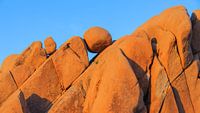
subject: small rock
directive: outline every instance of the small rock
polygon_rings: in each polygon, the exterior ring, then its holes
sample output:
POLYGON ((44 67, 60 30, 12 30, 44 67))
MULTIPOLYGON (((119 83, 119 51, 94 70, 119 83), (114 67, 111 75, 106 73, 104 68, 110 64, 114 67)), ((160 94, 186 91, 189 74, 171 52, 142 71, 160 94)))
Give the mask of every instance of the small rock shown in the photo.
POLYGON ((57 46, 55 42, 52 37, 47 37, 44 42, 46 53, 50 55, 51 54, 55 52, 56 50, 56 46, 57 46))

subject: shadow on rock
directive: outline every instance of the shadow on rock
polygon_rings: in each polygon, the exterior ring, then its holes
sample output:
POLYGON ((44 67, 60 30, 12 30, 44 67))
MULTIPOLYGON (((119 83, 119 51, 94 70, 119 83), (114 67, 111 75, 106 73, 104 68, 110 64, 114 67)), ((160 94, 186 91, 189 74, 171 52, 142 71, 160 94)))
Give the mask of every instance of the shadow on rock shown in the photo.
POLYGON ((175 95, 176 105, 177 103, 178 111, 181 113, 185 113, 185 111, 183 105, 181 101, 180 96, 177 90, 175 89, 177 88, 172 87, 174 95, 175 95))
POLYGON ((26 101, 27 101, 27 104, 29 109, 31 113, 45 113, 52 104, 50 101, 44 98, 42 98, 36 94, 32 94, 26 101))

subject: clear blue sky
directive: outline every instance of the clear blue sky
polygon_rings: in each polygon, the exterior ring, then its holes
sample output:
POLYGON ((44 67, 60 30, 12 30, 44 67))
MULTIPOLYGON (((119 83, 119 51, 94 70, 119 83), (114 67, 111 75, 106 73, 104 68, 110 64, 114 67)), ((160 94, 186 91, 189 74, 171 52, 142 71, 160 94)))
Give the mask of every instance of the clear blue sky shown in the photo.
MULTIPOLYGON (((6 56, 15 53, 21 53, 31 42, 39 40, 42 41, 49 35, 53 36, 58 46, 65 42, 69 38, 74 35, 82 36, 85 30, 92 26, 100 26, 105 28, 111 32, 113 39, 117 39, 122 36, 130 33, 136 29, 140 25, 153 16, 159 13, 165 9, 177 5, 184 5, 188 10, 191 14, 192 10, 200 8, 200 0, 0 0, 0 64, 6 56)), ((93 55, 89 54, 90 58, 93 55)))

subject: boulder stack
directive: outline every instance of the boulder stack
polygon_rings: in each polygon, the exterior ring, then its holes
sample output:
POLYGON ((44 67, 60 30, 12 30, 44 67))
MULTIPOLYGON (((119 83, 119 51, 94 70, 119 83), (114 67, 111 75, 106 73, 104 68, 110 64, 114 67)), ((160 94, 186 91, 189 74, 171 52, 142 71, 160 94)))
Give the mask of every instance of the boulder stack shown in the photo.
POLYGON ((200 113, 200 48, 200 10, 195 10, 190 18, 186 9, 182 6, 175 6, 164 11, 158 15, 152 18, 142 25, 131 34, 123 36, 113 43, 111 35, 108 31, 100 27, 92 27, 85 32, 82 39, 80 36, 74 36, 69 39, 56 50, 56 44, 52 38, 48 37, 44 42, 45 48, 42 47, 42 43, 38 41, 31 44, 26 50, 19 54, 8 56, 4 61, 0 70, 0 113, 200 113), (99 53, 90 62, 88 58, 88 50, 92 52, 99 53))

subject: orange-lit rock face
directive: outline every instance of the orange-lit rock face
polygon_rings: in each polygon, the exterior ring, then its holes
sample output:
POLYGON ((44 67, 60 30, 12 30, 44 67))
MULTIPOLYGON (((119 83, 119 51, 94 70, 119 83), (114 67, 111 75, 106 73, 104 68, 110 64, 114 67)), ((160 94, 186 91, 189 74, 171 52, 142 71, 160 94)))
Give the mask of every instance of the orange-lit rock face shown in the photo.
POLYGON ((76 80, 89 64, 87 53, 87 51, 85 45, 83 41, 80 37, 79 37, 76 36, 71 38, 61 46, 59 50, 58 50, 52 55, 52 59, 55 66, 55 68, 59 77, 61 83, 64 89, 68 88, 71 84, 72 82, 76 80))
POLYGON ((138 111, 147 112, 143 102, 142 97, 142 91, 139 86, 137 79, 128 61, 128 60, 118 48, 107 48, 104 52, 100 54, 90 66, 74 83, 52 107, 50 110, 50 113, 61 113, 65 111, 68 113, 106 113, 110 112, 115 113, 121 112, 126 113, 133 113, 131 112, 137 113, 138 111))
POLYGON ((152 65, 151 73, 150 86, 148 87, 151 87, 151 92, 149 93, 150 97, 150 100, 148 100, 152 103, 148 106, 151 108, 149 108, 150 113, 158 113, 160 110, 162 106, 162 104, 166 97, 168 91, 166 90, 171 90, 171 87, 168 85, 170 84, 168 79, 167 74, 164 68, 160 63, 157 57, 155 57, 152 65))
POLYGON ((23 92, 29 108, 31 112, 36 113, 42 113, 46 111, 51 104, 59 95, 62 91, 60 83, 56 72, 55 68, 51 59, 48 59, 41 67, 37 69, 35 73, 20 87, 21 91, 23 92))
POLYGON ((72 86, 55 102, 48 112, 49 113, 84 113, 82 112, 83 110, 83 105, 82 105, 85 99, 85 98, 82 93, 80 88, 72 86))
POLYGON ((198 106, 200 103, 200 80, 199 78, 200 64, 198 55, 196 55, 195 54, 194 59, 192 63, 185 71, 185 75, 187 82, 188 88, 190 93, 190 97, 194 108, 194 110, 196 113, 200 112, 200 108, 198 106))
POLYGON ((153 56, 153 52, 152 48, 151 43, 146 36, 139 36, 131 35, 129 36, 125 36, 116 41, 113 45, 114 46, 116 46, 122 50, 125 55, 128 59, 140 84, 140 85, 146 95, 146 93, 148 88, 149 82, 149 77, 147 73, 148 70, 149 72, 149 67, 152 62, 153 56))
POLYGON ((12 74, 11 76, 10 72, 6 72, 4 73, 0 73, 0 104, 5 100, 16 90, 17 90, 17 86, 13 78, 12 79, 12 74))
POLYGON ((3 113, 30 113, 30 112, 27 106, 26 101, 23 94, 20 90, 18 90, 14 93, 8 98, 7 99, 0 107, 0 112, 3 113))
MULTIPOLYGON (((144 32, 148 35, 150 39, 155 38, 158 40, 157 38, 160 38, 157 36, 156 38, 156 34, 160 32, 153 30, 158 28, 166 32, 171 33, 175 39, 177 44, 177 50, 179 54, 181 61, 182 67, 185 68, 190 64, 193 58, 193 57, 190 44, 190 40, 191 36, 190 36, 192 28, 191 21, 186 9, 182 6, 177 6, 168 9, 164 11, 158 15, 152 18, 144 24, 137 29, 136 31, 141 30, 146 31, 144 32)), ((133 35, 135 33, 134 31, 133 35)), ((164 39, 166 38, 161 38, 164 39)))
POLYGON ((18 86, 19 88, 34 72, 46 59, 46 55, 45 51, 42 47, 42 43, 38 41, 39 42, 34 42, 24 51, 19 55, 18 56, 15 60, 14 62, 14 66, 10 70, 12 74, 14 79, 15 79, 16 83, 18 86))
POLYGON ((9 56, 3 61, 1 69, 2 72, 7 72, 11 70, 15 65, 16 60, 18 56, 19 55, 14 54, 9 56))
POLYGON ((78 36, 74 36, 69 39, 56 50, 56 44, 50 36, 44 42, 45 48, 42 48, 42 42, 33 42, 25 51, 20 54, 8 56, 4 61, 0 70, 0 113, 199 113, 200 111, 200 58, 200 33, 199 29, 200 11, 195 9, 190 19, 186 9, 182 6, 177 6, 168 9, 156 16, 152 18, 137 29, 132 34, 121 37, 112 44, 112 38, 108 31, 99 27, 93 27, 87 30, 84 35, 84 39, 78 36), (87 50, 99 53, 89 63, 87 50))
POLYGON ((100 27, 93 27, 89 29, 84 33, 84 38, 87 44, 88 48, 91 52, 98 52, 96 53, 100 52, 108 46, 111 45, 112 41, 112 38, 109 32, 106 30, 100 27))
MULTIPOLYGON (((131 66, 128 61, 128 60, 123 54, 121 50, 117 48, 113 48, 112 47, 110 51, 108 47, 108 50, 107 50, 98 57, 97 58, 91 66, 96 66, 95 70, 90 73, 88 71, 88 76, 92 75, 89 80, 90 80, 89 86, 87 88, 86 94, 86 98, 84 103, 84 107, 83 111, 85 112, 98 113, 109 113, 107 112, 115 113, 119 112, 128 113, 132 113, 132 112, 136 113, 140 111, 141 112, 146 112, 146 108, 142 99, 142 97, 143 93, 139 86, 139 84, 134 72, 131 67, 131 66)), ((83 75, 84 77, 84 72, 83 75)))
POLYGON ((56 44, 52 37, 47 37, 44 42, 45 49, 47 54, 49 55, 56 51, 56 44))

